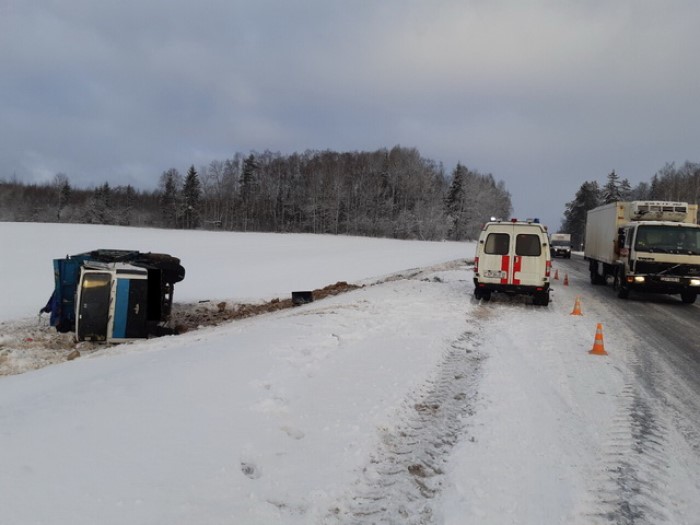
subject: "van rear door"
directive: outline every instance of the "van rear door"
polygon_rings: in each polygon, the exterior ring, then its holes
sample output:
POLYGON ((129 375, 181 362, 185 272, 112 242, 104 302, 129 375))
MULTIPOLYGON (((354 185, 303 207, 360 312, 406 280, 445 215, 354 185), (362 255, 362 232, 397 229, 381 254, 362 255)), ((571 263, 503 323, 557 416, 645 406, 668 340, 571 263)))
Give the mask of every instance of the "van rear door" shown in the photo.
POLYGON ((509 224, 497 224, 489 227, 479 262, 481 280, 486 283, 499 284, 509 284, 512 280, 512 266, 511 262, 512 254, 511 240, 513 231, 513 226, 509 224))
POLYGON ((513 244, 513 268, 511 284, 533 286, 542 286, 546 270, 546 263, 547 257, 542 257, 543 253, 543 249, 541 235, 533 228, 531 232, 521 228, 519 232, 515 232, 515 241, 513 244))

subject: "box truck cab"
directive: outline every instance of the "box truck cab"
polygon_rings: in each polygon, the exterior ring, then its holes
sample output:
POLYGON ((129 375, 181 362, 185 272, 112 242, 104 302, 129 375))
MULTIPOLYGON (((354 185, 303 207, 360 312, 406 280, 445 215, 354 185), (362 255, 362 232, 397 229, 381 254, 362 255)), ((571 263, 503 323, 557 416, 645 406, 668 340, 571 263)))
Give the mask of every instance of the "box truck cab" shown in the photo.
POLYGON ((481 232, 477 244, 474 266, 474 294, 477 299, 490 300, 492 292, 531 295, 534 304, 545 306, 549 304, 551 257, 546 229, 538 221, 518 221, 514 219, 509 222, 499 221, 486 223, 481 232))
POLYGON ((700 290, 700 227, 697 223, 697 205, 673 201, 632 201, 610 203, 587 211, 584 256, 589 262, 591 284, 604 285, 611 276, 619 298, 628 298, 631 292, 666 294, 679 294, 683 303, 693 304, 700 290))
POLYGON ((40 311, 52 314, 49 323, 62 333, 75 331, 77 341, 86 341, 114 343, 175 333, 169 326, 173 300, 174 284, 184 279, 185 271, 178 258, 166 254, 125 250, 99 249, 53 260, 55 285, 49 301, 40 311))
POLYGON ((123 342, 138 338, 148 337, 147 317, 148 301, 148 270, 123 263, 92 264, 81 268, 76 304, 76 337, 78 341, 114 342, 123 342))

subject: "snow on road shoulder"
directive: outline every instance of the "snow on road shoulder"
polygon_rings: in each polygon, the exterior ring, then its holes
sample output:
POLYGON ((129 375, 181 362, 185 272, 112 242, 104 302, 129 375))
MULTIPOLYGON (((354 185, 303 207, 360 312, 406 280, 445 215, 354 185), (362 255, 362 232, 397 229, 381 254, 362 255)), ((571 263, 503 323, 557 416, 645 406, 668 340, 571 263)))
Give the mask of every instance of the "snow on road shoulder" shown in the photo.
POLYGON ((99 248, 137 250, 144 252, 168 253, 181 259, 186 271, 186 278, 175 286, 174 297, 176 313, 182 305, 186 313, 204 302, 209 305, 224 303, 228 305, 256 304, 275 298, 290 298, 292 291, 318 289, 341 281, 353 284, 371 284, 400 272, 410 274, 419 270, 408 270, 472 257, 473 243, 408 241, 331 235, 290 234, 191 231, 74 224, 0 223, 0 246, 13 246, 12 256, 1 259, 0 279, 0 376, 19 373, 62 362, 79 352, 81 357, 94 353, 96 349, 91 343, 74 344, 71 334, 60 334, 48 326, 48 314, 37 317, 40 308, 44 306, 54 287, 52 260, 70 254, 76 254, 99 248))
POLYGON ((468 308, 468 271, 453 271, 453 279, 417 275, 358 290, 309 305, 181 335, 102 350, 98 358, 62 364, 0 381, 0 464, 0 493, 13 504, 2 512, 8 523, 47 521, 65 523, 229 523, 308 523, 345 510, 344 503, 355 499, 354 484, 381 444, 383 429, 393 428, 408 399, 419 399, 426 380, 442 362, 451 345, 463 335, 468 308))

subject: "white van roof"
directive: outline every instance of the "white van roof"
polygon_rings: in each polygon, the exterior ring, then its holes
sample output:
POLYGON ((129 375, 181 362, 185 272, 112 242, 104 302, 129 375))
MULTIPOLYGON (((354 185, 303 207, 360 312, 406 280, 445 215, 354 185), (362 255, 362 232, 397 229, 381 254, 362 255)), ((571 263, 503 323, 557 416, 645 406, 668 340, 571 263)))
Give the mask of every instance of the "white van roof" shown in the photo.
POLYGON ((547 228, 536 220, 518 221, 517 219, 513 219, 509 221, 501 221, 503 220, 487 222, 483 227, 482 231, 495 226, 510 226, 533 227, 538 229, 545 234, 547 232, 547 228))

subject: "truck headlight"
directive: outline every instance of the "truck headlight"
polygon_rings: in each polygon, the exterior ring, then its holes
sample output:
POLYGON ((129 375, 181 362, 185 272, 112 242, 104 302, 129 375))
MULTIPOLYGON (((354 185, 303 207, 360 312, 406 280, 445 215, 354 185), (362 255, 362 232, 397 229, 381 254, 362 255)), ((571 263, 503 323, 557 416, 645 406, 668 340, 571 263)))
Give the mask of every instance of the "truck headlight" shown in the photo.
POLYGON ((700 286, 700 279, 690 279, 690 286, 700 286))

